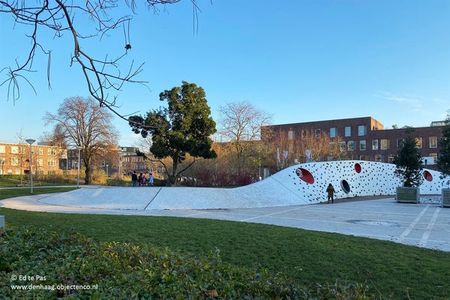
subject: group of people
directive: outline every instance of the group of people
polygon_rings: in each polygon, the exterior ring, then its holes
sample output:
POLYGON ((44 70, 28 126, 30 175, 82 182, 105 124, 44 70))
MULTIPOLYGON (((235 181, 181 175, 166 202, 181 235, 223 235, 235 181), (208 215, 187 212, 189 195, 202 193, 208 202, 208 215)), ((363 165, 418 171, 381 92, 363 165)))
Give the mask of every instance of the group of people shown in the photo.
POLYGON ((154 182, 154 178, 152 173, 150 171, 147 176, 146 173, 139 173, 139 175, 138 175, 135 170, 131 175, 132 183, 133 186, 153 186, 154 182))

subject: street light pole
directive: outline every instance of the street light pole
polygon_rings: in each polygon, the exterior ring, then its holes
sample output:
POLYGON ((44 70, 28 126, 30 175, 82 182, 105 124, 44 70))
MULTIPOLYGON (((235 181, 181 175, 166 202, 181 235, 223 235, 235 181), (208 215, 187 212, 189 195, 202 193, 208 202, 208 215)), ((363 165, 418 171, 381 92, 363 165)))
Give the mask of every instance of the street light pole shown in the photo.
POLYGON ((33 194, 33 184, 32 167, 32 144, 36 141, 33 139, 27 139, 26 141, 30 146, 30 148, 29 153, 30 151, 29 159, 29 163, 30 181, 30 193, 33 194))
POLYGON ((80 160, 81 152, 81 147, 78 147, 78 156, 77 171, 77 188, 79 188, 80 174, 80 164, 81 162, 80 163, 81 158, 80 160))

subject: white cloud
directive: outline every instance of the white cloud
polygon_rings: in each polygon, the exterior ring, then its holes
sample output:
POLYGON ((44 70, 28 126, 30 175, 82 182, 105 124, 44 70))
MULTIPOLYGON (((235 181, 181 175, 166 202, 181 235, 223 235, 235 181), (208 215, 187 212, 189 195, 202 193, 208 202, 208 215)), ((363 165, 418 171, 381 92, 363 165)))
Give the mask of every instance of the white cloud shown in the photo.
POLYGON ((413 111, 422 111, 424 108, 424 102, 425 102, 422 98, 414 96, 406 95, 400 95, 389 92, 382 92, 377 95, 377 97, 393 102, 399 103, 400 104, 405 105, 413 109, 413 111))

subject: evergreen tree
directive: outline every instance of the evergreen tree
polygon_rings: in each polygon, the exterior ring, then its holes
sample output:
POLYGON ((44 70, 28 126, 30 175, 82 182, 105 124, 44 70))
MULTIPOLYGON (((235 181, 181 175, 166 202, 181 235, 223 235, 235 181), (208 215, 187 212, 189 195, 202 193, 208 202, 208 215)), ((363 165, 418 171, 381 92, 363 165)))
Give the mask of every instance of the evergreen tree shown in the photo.
POLYGON ((412 135, 412 130, 407 130, 407 136, 402 142, 395 158, 394 159, 394 163, 397 168, 395 172, 398 176, 402 178, 404 187, 416 187, 420 185, 423 181, 423 177, 421 172, 422 168, 422 157, 419 150, 415 139, 412 135))
POLYGON ((140 134, 145 138, 150 134, 152 141, 150 149, 152 153, 164 165, 169 180, 169 184, 174 184, 183 172, 192 165, 195 160, 189 165, 180 171, 178 171, 178 167, 186 158, 187 153, 192 157, 211 158, 216 158, 216 153, 211 149, 212 143, 210 136, 216 132, 216 124, 212 118, 204 90, 195 84, 183 81, 181 87, 175 87, 160 94, 160 100, 168 102, 168 107, 155 110, 149 111, 145 119, 140 116, 131 116, 129 124, 132 128, 133 132, 140 134), (170 157, 172 161, 172 168, 167 168, 161 159, 170 157), (137 124, 144 124, 143 126, 137 124))
POLYGON ((438 143, 439 147, 439 153, 437 163, 439 169, 443 174, 445 176, 450 176, 450 115, 449 115, 446 121, 446 125, 443 129, 442 133, 442 137, 440 138, 438 143))

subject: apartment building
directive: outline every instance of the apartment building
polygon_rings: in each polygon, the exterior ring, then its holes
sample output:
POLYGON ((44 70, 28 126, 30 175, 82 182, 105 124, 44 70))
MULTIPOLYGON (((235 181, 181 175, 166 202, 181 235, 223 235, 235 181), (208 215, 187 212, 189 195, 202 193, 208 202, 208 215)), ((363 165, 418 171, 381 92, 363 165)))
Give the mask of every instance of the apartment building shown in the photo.
MULTIPOLYGON (((50 175, 57 174, 61 174, 65 166, 67 158, 67 152, 66 150, 56 146, 40 145, 41 144, 31 145, 32 170, 33 174, 50 175)), ((0 175, 21 175, 29 172, 30 167, 30 144, 14 143, 0 143, 0 175)))
POLYGON ((412 130, 412 135, 416 138, 418 146, 424 159, 424 164, 431 166, 435 165, 438 152, 438 140, 442 136, 442 132, 445 122, 433 122, 429 127, 399 128, 385 129, 382 123, 372 117, 363 117, 359 118, 354 118, 287 124, 265 126, 261 128, 263 139, 274 141, 282 136, 286 136, 286 151, 292 153, 298 153, 295 148, 298 143, 307 133, 311 133, 317 138, 323 135, 329 137, 331 143, 338 142, 341 150, 346 152, 347 158, 383 162, 392 162, 401 142, 406 136, 408 130, 412 130))

